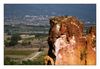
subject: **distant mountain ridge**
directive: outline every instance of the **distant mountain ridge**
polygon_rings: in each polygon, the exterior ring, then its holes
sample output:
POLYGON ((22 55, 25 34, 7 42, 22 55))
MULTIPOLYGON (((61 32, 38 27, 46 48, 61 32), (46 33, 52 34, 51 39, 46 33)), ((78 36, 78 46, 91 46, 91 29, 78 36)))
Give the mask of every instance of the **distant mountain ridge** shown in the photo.
POLYGON ((64 15, 68 15, 77 16, 79 18, 84 20, 94 22, 92 21, 96 22, 96 5, 94 4, 5 4, 4 7, 4 15, 5 17, 12 16, 12 17, 16 16, 16 17, 28 15, 41 16, 39 15, 45 16, 43 15, 53 16, 64 15))

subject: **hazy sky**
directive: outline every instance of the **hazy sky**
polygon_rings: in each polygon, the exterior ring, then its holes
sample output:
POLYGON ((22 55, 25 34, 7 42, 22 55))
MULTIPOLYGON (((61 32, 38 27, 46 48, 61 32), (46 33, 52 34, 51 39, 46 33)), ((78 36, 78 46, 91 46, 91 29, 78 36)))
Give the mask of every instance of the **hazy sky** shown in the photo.
POLYGON ((51 15, 49 16, 54 15, 71 15, 76 16, 81 19, 88 21, 92 21, 96 22, 96 4, 5 4, 4 7, 4 12, 5 16, 17 16, 32 15, 37 15, 35 16, 44 15, 51 15))

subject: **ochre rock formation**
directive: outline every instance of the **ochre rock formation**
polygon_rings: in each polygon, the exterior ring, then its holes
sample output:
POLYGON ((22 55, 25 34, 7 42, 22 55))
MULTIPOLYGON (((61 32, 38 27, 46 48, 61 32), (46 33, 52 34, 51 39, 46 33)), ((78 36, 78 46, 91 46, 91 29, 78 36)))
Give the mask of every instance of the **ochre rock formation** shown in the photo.
POLYGON ((88 32, 87 35, 87 59, 86 57, 87 63, 88 65, 92 65, 96 64, 96 30, 95 26, 91 26, 93 27, 90 27, 88 32))
MULTIPOLYGON (((83 65, 92 64, 96 64, 96 54, 95 50, 94 50, 96 46, 95 45, 93 42, 94 42, 96 34, 95 29, 94 27, 91 27, 87 35, 84 35, 83 30, 84 26, 82 22, 77 19, 76 17, 72 16, 55 16, 57 17, 52 17, 50 20, 50 26, 51 26, 49 31, 48 44, 49 45, 48 56, 53 59, 55 65, 83 65)), ((51 61, 49 61, 48 64, 53 64, 49 62, 51 61)))

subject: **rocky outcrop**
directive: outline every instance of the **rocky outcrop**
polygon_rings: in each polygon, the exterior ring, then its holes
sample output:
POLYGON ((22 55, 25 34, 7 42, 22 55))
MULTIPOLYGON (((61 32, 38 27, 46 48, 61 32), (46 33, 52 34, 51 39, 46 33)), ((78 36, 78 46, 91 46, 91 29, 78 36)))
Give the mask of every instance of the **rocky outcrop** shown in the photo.
MULTIPOLYGON (((95 32, 95 28, 93 27, 91 27, 88 34, 86 35, 84 35, 83 30, 84 26, 82 22, 77 19, 76 17, 72 16, 55 16, 57 17, 52 17, 50 20, 50 26, 51 26, 49 31, 48 44, 49 45, 48 56, 51 57, 56 65, 80 65, 91 64, 95 64, 96 57, 95 54, 96 54, 94 50, 95 46, 93 46, 93 42, 95 39, 96 34, 95 32), (89 58, 89 57, 95 57, 90 59, 89 58), (94 61, 92 62, 89 61, 94 61), (93 39, 90 39, 91 38, 93 39)), ((50 62, 49 63, 50 65, 50 62)))
POLYGON ((96 64, 96 28, 97 27, 93 26, 89 28, 88 32, 86 38, 87 36, 87 55, 86 60, 88 65, 91 65, 96 64))

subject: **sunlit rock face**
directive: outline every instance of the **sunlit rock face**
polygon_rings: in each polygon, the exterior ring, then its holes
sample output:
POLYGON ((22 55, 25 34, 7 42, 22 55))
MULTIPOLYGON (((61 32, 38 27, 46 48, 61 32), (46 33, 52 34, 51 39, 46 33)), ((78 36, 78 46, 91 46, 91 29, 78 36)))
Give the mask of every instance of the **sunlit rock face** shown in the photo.
POLYGON ((90 26, 87 36, 87 56, 86 61, 87 59, 87 64, 90 65, 96 64, 96 29, 93 25, 91 28, 90 26))
POLYGON ((83 31, 83 27, 84 27, 83 23, 76 18, 77 17, 71 16, 55 16, 57 17, 52 17, 50 20, 50 24, 51 26, 49 32, 48 43, 49 47, 48 54, 54 61, 55 65, 82 65, 91 64, 95 64, 95 59, 96 61, 95 56, 96 58, 95 53, 96 55, 95 50, 95 46, 91 46, 93 45, 93 41, 95 38, 95 33, 92 33, 96 31, 94 30, 96 29, 92 28, 91 29, 87 35, 84 35, 83 31), (90 58, 91 56, 91 60, 90 58), (92 58, 93 57, 95 58, 92 58))

